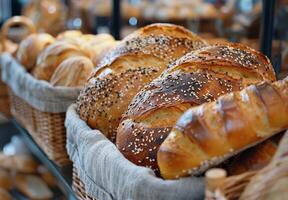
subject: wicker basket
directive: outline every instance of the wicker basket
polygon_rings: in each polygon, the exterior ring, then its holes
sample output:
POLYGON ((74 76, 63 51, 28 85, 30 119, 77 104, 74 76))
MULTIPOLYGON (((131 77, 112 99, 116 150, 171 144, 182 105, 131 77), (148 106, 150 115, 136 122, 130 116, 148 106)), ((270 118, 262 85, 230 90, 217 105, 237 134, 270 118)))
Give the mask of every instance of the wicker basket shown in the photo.
POLYGON ((74 165, 73 168, 73 178, 72 182, 73 181, 72 185, 74 192, 75 190, 76 195, 79 200, 97 200, 91 197, 86 193, 84 184, 83 183, 80 179, 78 175, 77 170, 74 165))
POLYGON ((65 113, 52 113, 42 112, 34 108, 27 103, 15 94, 10 90, 9 95, 10 93, 11 105, 11 110, 12 114, 18 122, 20 122, 22 126, 26 128, 36 142, 48 156, 51 160, 55 162, 59 167, 65 166, 71 164, 71 161, 69 160, 65 146, 66 144, 66 130, 64 126, 65 113))
MULTIPOLYGON (((16 48, 12 48, 8 46, 7 46, 6 42, 8 39, 8 33, 10 28, 16 25, 18 25, 26 27, 30 33, 35 33, 36 31, 35 27, 32 22, 28 19, 29 18, 16 16, 17 17, 13 17, 6 21, 1 30, 1 47, 2 52, 6 51, 12 54, 14 54, 16 50, 16 48)), ((10 106, 8 91, 8 88, 6 84, 0 80, 0 113, 4 114, 5 117, 9 118, 11 117, 10 106)), ((0 73, 0 79, 1 77, 1 71, 0 73)), ((13 45, 17 46, 16 44, 13 45)))
POLYGON ((206 179, 206 186, 205 199, 208 200, 238 200, 247 185, 250 181, 253 176, 257 174, 257 170, 244 173, 243 174, 226 177, 227 174, 225 170, 221 169, 213 168, 215 169, 208 170, 205 177, 206 179))
MULTIPOLYGON (((0 113, 2 113, 5 117, 10 118, 11 116, 10 108, 10 104, 8 92, 8 88, 5 83, 3 83, 0 79, 0 113)), ((1 72, 0 75, 1 77, 1 72)))

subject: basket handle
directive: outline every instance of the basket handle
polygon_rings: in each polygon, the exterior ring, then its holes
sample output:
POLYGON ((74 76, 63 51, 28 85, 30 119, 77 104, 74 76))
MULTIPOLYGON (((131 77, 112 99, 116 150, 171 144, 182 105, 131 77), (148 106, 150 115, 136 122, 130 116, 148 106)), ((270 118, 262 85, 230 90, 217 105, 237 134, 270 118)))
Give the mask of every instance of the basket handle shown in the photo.
POLYGON ((25 26, 29 31, 31 33, 36 33, 36 29, 33 23, 29 18, 22 16, 16 16, 7 20, 3 25, 1 31, 1 41, 3 49, 4 50, 6 50, 6 47, 5 40, 7 40, 8 32, 11 27, 17 25, 25 26))

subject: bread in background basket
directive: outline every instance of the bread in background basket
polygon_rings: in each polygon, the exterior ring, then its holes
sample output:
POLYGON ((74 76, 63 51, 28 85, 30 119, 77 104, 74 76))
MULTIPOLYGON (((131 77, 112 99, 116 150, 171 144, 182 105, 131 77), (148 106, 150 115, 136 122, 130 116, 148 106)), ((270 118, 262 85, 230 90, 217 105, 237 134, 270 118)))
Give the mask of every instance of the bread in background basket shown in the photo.
POLYGON ((21 42, 17 51, 17 59, 28 71, 32 70, 35 67, 37 58, 41 51, 49 45, 53 43, 55 39, 51 35, 44 33, 41 33, 37 34, 32 34, 25 39, 21 42))
POLYGON ((45 33, 33 34, 21 42, 17 54, 17 60, 24 65, 27 71, 31 71, 34 77, 40 80, 45 80, 52 83, 55 86, 61 86, 78 87, 83 86, 92 71, 96 63, 98 63, 101 56, 115 46, 116 42, 112 36, 108 34, 91 35, 83 34, 79 31, 70 30, 59 34, 55 39, 50 35, 45 33), (71 66, 71 70, 67 70, 69 66, 71 66), (72 58, 76 56, 76 60, 72 58), (71 77, 75 77, 72 81, 71 77), (53 81, 51 79, 53 75, 53 81), (77 72, 81 71, 81 73, 77 72))
POLYGON ((78 108, 78 112, 83 120, 87 122, 90 127, 99 129, 110 139, 115 140, 116 130, 122 115, 126 110, 131 100, 134 96, 141 88, 159 75, 167 66, 170 63, 192 50, 207 45, 202 39, 182 27, 170 24, 153 24, 142 28, 129 35, 104 57, 96 68, 94 73, 89 79, 89 81, 81 93, 77 102, 78 108))
POLYGON ((149 167, 158 172, 157 159, 157 152, 161 144, 165 139, 178 119, 187 109, 216 99, 220 96, 227 93, 240 90, 244 87, 265 80, 275 81, 275 74, 269 59, 262 54, 248 47, 238 44, 228 44, 204 47, 198 50, 188 53, 177 61, 159 77, 154 80, 135 96, 128 108, 128 110, 122 118, 121 122, 118 128, 117 139, 116 145, 126 158, 138 165, 149 167))

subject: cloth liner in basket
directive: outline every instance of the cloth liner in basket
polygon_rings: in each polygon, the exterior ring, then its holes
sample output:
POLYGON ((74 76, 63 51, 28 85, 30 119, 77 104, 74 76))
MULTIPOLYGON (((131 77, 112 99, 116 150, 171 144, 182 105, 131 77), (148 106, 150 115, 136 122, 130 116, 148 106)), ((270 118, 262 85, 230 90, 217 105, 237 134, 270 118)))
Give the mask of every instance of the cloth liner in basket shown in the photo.
POLYGON ((44 151, 50 159, 60 166, 63 166, 71 163, 68 157, 66 149, 66 130, 64 126, 65 113, 69 105, 75 102, 76 99, 79 94, 80 88, 54 87, 45 81, 35 79, 33 76, 26 72, 25 68, 18 63, 9 53, 4 53, 0 56, 0 60, 2 68, 2 80, 9 86, 10 92, 11 108, 12 114, 29 132, 37 143, 44 151))
POLYGON ((79 116, 76 112, 76 105, 74 104, 69 107, 66 116, 65 124, 67 131, 67 149, 74 166, 77 170, 77 174, 84 185, 86 191, 90 197, 99 200, 110 200, 114 199, 121 200, 163 200, 185 200, 183 199, 195 200, 204 198, 204 178, 190 177, 174 180, 165 180, 156 177, 151 169, 137 166, 129 161, 118 151, 117 147, 104 136, 100 131, 91 129, 79 116))

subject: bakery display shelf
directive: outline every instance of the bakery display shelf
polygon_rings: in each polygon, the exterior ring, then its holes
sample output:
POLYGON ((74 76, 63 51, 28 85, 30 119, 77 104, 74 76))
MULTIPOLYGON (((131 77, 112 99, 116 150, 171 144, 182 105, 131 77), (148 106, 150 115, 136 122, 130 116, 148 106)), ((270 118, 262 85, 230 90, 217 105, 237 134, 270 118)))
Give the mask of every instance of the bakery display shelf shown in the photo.
POLYGON ((67 200, 75 200, 77 199, 71 186, 72 184, 72 166, 69 166, 64 168, 60 168, 53 163, 42 150, 35 142, 27 131, 27 130, 22 127, 15 119, 11 119, 11 124, 16 128, 23 138, 23 140, 32 153, 40 160, 55 177, 57 181, 58 186, 65 196, 66 196, 67 200))

